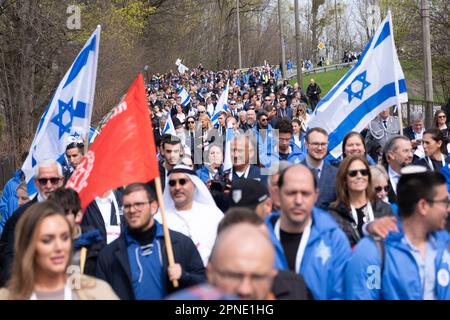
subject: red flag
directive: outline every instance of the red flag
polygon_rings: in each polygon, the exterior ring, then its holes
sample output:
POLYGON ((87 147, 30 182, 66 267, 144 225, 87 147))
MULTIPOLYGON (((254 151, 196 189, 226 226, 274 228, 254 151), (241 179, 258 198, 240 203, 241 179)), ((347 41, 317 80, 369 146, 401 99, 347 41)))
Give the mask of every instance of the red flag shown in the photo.
POLYGON ((148 105, 144 87, 143 77, 141 73, 133 83, 125 97, 93 143, 82 161, 66 184, 66 188, 72 188, 79 193, 83 210, 98 196, 110 190, 135 182, 147 182, 159 176, 159 171, 156 154, 156 150, 148 105))

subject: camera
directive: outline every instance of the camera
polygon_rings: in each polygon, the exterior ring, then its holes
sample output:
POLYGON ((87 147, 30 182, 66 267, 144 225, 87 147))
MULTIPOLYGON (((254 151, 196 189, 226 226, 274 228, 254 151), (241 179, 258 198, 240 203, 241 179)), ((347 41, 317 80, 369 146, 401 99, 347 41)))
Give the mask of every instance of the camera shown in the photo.
POLYGON ((210 179, 211 183, 209 188, 212 194, 213 193, 222 193, 227 190, 231 190, 231 182, 228 177, 230 175, 227 173, 217 173, 211 181, 210 179))

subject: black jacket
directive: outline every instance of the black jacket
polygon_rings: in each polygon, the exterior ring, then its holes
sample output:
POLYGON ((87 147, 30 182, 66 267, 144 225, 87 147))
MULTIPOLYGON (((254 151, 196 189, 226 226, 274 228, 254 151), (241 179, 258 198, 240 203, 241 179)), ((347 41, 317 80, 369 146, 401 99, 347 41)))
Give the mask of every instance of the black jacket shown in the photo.
MULTIPOLYGON (((102 247, 106 245, 106 241, 107 237, 105 223, 99 208, 95 200, 88 205, 85 211, 81 224, 81 226, 85 228, 88 227, 99 230, 104 240, 104 243, 102 247)), ((122 190, 118 189, 113 191, 116 198, 119 209, 122 207, 122 190)), ((125 225, 124 220, 126 219, 122 219, 121 224, 122 230, 125 225)))
MULTIPOLYGON (((344 204, 340 203, 336 208, 332 206, 329 207, 329 211, 340 227, 343 230, 350 242, 351 246, 353 246, 364 236, 358 232, 357 225, 352 216, 351 209, 346 208, 344 204)), ((386 203, 379 199, 377 199, 371 203, 375 220, 376 219, 386 216, 392 216, 393 214, 392 210, 389 204, 386 203)))
POLYGON ((27 209, 32 205, 37 202, 37 195, 32 200, 16 209, 12 215, 7 221, 4 228, 2 235, 0 239, 0 287, 3 287, 9 279, 11 274, 11 270, 14 257, 14 246, 15 232, 16 226, 19 220, 27 209))
MULTIPOLYGON (((128 253, 125 235, 123 232, 117 239, 103 249, 99 256, 97 264, 97 277, 108 282, 117 295, 123 300, 135 300, 135 297, 132 285, 130 264, 128 258, 128 253)), ((191 239, 181 233, 169 230, 173 249, 175 263, 179 263, 181 265, 183 272, 179 282, 179 289, 185 288, 206 281, 205 274, 205 269, 200 255, 191 239)), ((167 275, 168 259, 163 237, 160 241, 162 250, 163 264, 163 269, 166 275, 165 280, 165 286, 167 295, 175 290, 167 275)))

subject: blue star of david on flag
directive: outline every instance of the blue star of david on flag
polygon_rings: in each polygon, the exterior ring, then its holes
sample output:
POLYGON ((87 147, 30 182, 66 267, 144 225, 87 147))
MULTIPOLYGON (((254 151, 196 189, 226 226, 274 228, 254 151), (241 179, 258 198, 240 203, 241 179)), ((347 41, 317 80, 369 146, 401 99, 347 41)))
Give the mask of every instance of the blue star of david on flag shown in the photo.
POLYGON ((347 87, 344 91, 348 93, 348 102, 350 103, 353 99, 354 96, 360 100, 362 100, 364 93, 365 89, 367 89, 371 84, 366 79, 367 75, 367 71, 362 72, 362 73, 355 77, 354 81, 347 87), (362 84, 359 91, 355 92, 353 91, 354 87, 356 90, 358 82, 362 84))
POLYGON ((72 136, 79 136, 84 139, 88 138, 90 130, 90 123, 94 98, 101 27, 99 25, 95 31, 88 40, 61 81, 40 120, 30 150, 29 155, 23 165, 22 170, 24 171, 30 196, 34 195, 36 191, 33 180, 36 165, 45 160, 54 160, 64 165, 65 159, 65 153, 68 139, 72 136))

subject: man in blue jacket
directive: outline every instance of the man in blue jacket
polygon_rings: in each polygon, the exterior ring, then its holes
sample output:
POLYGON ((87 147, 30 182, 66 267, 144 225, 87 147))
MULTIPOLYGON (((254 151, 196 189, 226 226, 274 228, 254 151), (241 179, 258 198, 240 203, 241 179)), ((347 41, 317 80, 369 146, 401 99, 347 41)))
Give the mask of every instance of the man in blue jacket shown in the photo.
MULTIPOLYGON (((284 160, 294 164, 300 163, 306 158, 306 154, 293 142, 292 137, 293 128, 290 120, 284 119, 279 119, 274 129, 279 131, 275 135, 278 139, 277 143, 274 147, 273 155, 272 159, 275 163, 284 160)), ((273 165, 273 162, 270 163, 273 165)))
POLYGON ((328 213, 313 206, 318 198, 318 190, 316 177, 309 168, 303 165, 294 165, 284 170, 280 175, 278 182, 279 191, 280 213, 267 217, 267 222, 276 251, 276 269, 290 269, 303 276, 308 287, 313 295, 314 299, 344 299, 344 270, 351 253, 349 242, 343 232, 328 213))
POLYGON ((437 172, 427 172, 425 168, 411 166, 403 169, 397 188, 399 215, 398 232, 392 232, 382 241, 375 241, 368 236, 359 242, 349 262, 345 273, 346 289, 346 295, 347 299, 399 300, 450 300, 450 237, 448 232, 444 230, 449 207, 449 202, 446 181, 443 175, 437 172))
POLYGON ((97 264, 97 277, 108 282, 119 297, 123 300, 150 300, 161 299, 175 290, 171 281, 178 280, 180 288, 191 286, 205 281, 205 269, 199 253, 191 239, 183 234, 170 230, 170 234, 173 250, 175 264, 169 267, 162 225, 152 218, 157 213, 158 205, 154 192, 147 184, 135 183, 127 186, 124 191, 123 198, 123 210, 127 225, 124 231, 116 240, 102 250, 99 256, 97 264))

